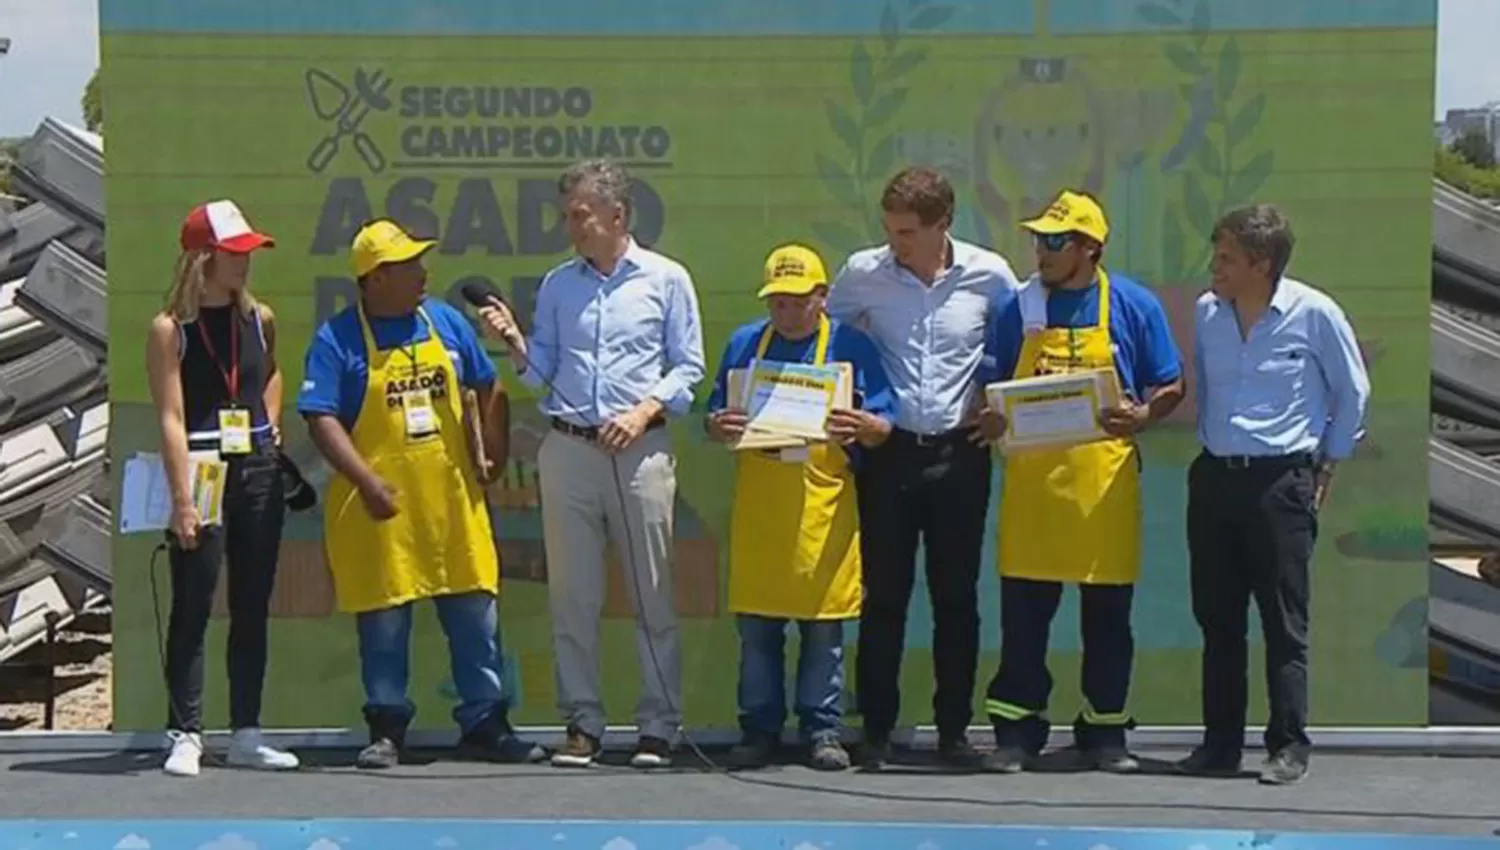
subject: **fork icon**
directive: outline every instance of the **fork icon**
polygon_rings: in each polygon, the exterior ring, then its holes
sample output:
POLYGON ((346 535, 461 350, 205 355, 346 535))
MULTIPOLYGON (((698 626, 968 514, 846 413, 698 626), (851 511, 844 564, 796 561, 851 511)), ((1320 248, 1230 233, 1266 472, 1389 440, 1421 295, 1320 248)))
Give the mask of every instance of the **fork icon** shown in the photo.
POLYGON ((323 71, 314 69, 306 73, 306 83, 314 110, 320 117, 334 123, 334 130, 321 140, 308 157, 307 164, 313 172, 322 172, 339 152, 341 140, 351 136, 355 150, 372 172, 378 173, 386 167, 385 158, 368 135, 359 129, 370 110, 384 111, 390 108, 392 102, 385 94, 392 80, 379 70, 367 76, 363 69, 356 71, 353 93, 340 81, 323 71), (337 105, 330 107, 329 94, 338 97, 337 105))

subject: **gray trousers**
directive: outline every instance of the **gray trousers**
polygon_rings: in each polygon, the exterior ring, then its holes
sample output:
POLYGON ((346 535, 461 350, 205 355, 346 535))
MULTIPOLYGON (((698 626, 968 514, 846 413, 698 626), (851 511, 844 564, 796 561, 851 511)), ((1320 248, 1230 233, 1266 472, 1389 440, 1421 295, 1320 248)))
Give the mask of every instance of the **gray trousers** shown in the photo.
POLYGON ((643 688, 635 718, 641 734, 672 740, 681 724, 681 660, 678 624, 672 601, 673 515, 676 491, 675 464, 666 428, 647 430, 635 443, 615 456, 580 438, 550 429, 538 451, 538 460, 559 712, 568 723, 595 737, 603 735, 606 713, 601 690, 600 623, 606 594, 605 545, 612 540, 623 571, 623 583, 637 614, 636 643, 643 688))

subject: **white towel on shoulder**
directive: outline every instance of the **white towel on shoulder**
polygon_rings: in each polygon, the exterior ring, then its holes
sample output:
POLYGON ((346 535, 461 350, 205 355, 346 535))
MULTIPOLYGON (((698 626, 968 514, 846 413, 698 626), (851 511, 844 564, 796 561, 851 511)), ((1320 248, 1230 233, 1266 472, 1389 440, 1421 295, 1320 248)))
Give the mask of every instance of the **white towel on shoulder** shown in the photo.
POLYGON ((1028 335, 1042 331, 1047 327, 1047 307, 1048 295, 1046 287, 1037 276, 1032 276, 1022 286, 1018 294, 1020 312, 1023 325, 1023 332, 1028 335))

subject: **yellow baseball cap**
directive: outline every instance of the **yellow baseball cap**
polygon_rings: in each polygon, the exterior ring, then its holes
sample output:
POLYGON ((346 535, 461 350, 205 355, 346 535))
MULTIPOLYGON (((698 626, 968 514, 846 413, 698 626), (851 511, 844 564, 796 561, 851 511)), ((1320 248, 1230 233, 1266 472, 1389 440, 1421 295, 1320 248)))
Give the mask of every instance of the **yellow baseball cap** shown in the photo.
POLYGON ((824 264, 818 254, 814 250, 799 244, 786 244, 772 251, 765 262, 763 278, 764 282, 756 297, 764 298, 774 294, 797 295, 807 295, 819 286, 826 285, 828 280, 824 264))
POLYGON ((437 244, 435 240, 415 240, 396 223, 385 218, 366 224, 356 235, 351 252, 351 261, 356 277, 362 277, 381 265, 406 261, 420 256, 437 244))
POLYGON ((1083 194, 1064 190, 1053 202, 1044 213, 1035 218, 1022 223, 1022 227, 1039 234, 1059 234, 1076 232, 1090 237, 1102 244, 1106 242, 1109 227, 1101 206, 1093 199, 1083 194))

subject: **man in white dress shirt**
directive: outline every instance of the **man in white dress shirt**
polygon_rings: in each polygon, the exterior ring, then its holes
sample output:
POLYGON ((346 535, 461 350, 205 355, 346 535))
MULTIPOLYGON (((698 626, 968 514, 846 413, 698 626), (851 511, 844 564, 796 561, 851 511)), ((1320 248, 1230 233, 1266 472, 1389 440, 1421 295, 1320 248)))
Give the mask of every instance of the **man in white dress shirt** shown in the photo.
POLYGON ((971 719, 979 640, 977 585, 992 473, 991 455, 976 425, 982 391, 975 379, 981 363, 988 313, 998 291, 1019 286, 1010 264, 999 255, 950 236, 955 204, 953 187, 934 169, 916 167, 899 172, 884 189, 881 203, 888 244, 854 252, 836 278, 826 307, 831 316, 864 329, 874 339, 898 399, 896 425, 888 442, 869 453, 858 479, 865 589, 856 666, 857 704, 864 723, 863 767, 876 770, 886 762, 900 707, 899 680, 909 602, 913 590, 918 542, 925 546, 927 584, 933 611, 932 659, 936 683, 933 708, 939 735, 939 757, 948 764, 973 767, 979 759, 964 734, 971 719))
POLYGON ((611 537, 627 572, 625 587, 640 611, 637 646, 643 692, 635 713, 641 736, 631 764, 644 768, 665 766, 682 717, 680 643, 672 595, 673 517, 677 469, 665 417, 689 412, 695 386, 705 375, 701 320, 692 277, 680 263, 637 244, 630 233, 630 178, 620 165, 598 159, 577 164, 564 172, 559 185, 568 230, 578 255, 550 271, 539 287, 530 339, 524 338, 504 306, 484 307, 480 315, 490 333, 507 341, 521 379, 530 386, 548 388, 540 404, 552 427, 539 450, 538 458, 559 706, 569 727, 565 744, 551 759, 556 766, 587 767, 598 757, 606 717, 600 680, 599 630, 606 589, 604 551, 611 537))

